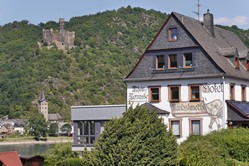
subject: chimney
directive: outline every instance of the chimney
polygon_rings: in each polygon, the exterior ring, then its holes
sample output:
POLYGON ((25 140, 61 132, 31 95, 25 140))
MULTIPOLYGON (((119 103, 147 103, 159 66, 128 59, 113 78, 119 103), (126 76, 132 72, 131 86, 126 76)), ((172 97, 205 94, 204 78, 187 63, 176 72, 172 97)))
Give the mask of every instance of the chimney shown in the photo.
POLYGON ((207 30, 209 34, 213 37, 215 37, 214 32, 214 25, 213 18, 213 14, 210 13, 209 10, 208 8, 207 13, 204 14, 203 23, 204 26, 207 30))

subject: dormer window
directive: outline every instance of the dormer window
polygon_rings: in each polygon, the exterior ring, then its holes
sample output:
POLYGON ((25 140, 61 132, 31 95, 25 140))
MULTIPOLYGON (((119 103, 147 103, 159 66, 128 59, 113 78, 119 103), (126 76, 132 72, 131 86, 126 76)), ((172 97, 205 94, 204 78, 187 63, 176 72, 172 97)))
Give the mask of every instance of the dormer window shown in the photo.
POLYGON ((238 69, 239 69, 239 58, 237 57, 235 57, 235 68, 238 69))
POLYGON ((163 55, 158 55, 156 58, 156 69, 164 69, 165 67, 165 56, 163 55))
POLYGON ((177 28, 169 28, 168 35, 168 40, 171 41, 176 41, 177 39, 177 28))
POLYGON ((170 54, 169 57, 169 68, 177 68, 177 54, 170 54))
POLYGON ((185 54, 184 55, 184 67, 189 68, 187 67, 192 67, 193 66, 192 62, 193 64, 192 53, 187 53, 185 54))

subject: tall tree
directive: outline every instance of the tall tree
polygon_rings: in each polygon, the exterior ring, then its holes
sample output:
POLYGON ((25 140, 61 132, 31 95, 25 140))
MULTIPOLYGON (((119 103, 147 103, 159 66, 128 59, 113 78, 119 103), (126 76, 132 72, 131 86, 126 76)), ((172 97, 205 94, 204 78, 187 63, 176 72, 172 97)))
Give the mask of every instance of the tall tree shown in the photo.
POLYGON ((28 126, 29 134, 35 137, 35 138, 46 137, 47 135, 48 130, 47 129, 48 125, 43 115, 44 114, 38 113, 34 114, 32 114, 28 120, 28 126))
POLYGON ((96 165, 176 165, 177 163, 176 155, 177 151, 177 145, 176 140, 171 131, 167 131, 165 126, 163 125, 155 112, 150 112, 145 108, 140 106, 134 109, 130 108, 124 115, 122 118, 112 120, 106 124, 104 131, 99 138, 96 143, 96 147, 93 153, 96 160, 96 165))
POLYGON ((51 123, 49 127, 49 128, 48 132, 49 136, 58 136, 58 130, 59 128, 57 123, 51 123))

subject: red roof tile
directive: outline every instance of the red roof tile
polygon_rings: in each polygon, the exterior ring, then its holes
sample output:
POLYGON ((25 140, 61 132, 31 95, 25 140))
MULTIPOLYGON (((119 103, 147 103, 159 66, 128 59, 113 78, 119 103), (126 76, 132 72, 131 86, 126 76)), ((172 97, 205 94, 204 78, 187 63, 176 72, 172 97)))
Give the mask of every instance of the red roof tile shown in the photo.
POLYGON ((22 164, 17 152, 0 152, 0 162, 1 162, 6 166, 22 166, 22 164))

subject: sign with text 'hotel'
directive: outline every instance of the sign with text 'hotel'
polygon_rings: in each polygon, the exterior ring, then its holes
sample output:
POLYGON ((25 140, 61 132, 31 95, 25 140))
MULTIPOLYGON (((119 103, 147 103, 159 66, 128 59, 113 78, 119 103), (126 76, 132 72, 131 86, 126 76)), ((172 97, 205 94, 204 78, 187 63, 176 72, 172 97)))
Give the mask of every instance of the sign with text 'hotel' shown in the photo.
POLYGON ((207 113, 206 109, 205 104, 204 102, 181 102, 179 103, 171 103, 170 106, 173 114, 180 113, 207 113))

